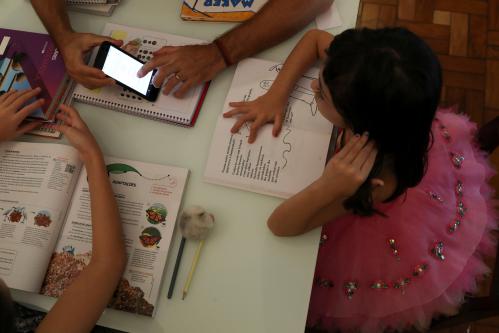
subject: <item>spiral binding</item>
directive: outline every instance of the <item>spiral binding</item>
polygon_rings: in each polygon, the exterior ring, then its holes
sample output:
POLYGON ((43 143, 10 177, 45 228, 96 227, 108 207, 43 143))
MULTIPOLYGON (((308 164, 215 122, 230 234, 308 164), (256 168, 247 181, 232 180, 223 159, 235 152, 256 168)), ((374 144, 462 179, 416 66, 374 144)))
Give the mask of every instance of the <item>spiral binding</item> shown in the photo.
POLYGON ((88 104, 102 107, 116 111, 147 119, 168 123, 179 126, 187 127, 191 126, 189 118, 177 117, 179 116, 166 115, 156 112, 148 110, 143 108, 131 106, 121 103, 114 102, 98 98, 83 95, 79 94, 74 94, 74 98, 78 101, 88 104))

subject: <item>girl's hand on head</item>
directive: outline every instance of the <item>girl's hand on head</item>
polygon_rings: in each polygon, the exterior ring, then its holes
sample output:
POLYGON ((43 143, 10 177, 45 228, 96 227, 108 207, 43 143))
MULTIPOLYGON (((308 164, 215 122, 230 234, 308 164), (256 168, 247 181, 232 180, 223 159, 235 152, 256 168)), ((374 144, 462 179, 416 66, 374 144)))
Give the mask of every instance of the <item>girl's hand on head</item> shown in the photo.
POLYGON ((0 96, 0 142, 14 139, 25 133, 37 128, 41 123, 40 121, 32 122, 23 124, 23 121, 34 111, 42 106, 44 102, 44 99, 39 99, 32 103, 23 107, 27 101, 39 94, 41 90, 40 88, 39 88, 20 91, 10 91, 0 96))
POLYGON ((60 111, 56 116, 56 118, 63 121, 64 125, 57 124, 52 126, 57 130, 61 131, 66 136, 69 141, 80 153, 80 157, 84 163, 86 163, 95 158, 103 156, 99 146, 91 132, 76 110, 74 108, 64 105, 60 105, 60 111))
POLYGON ((267 93, 252 101, 244 102, 230 102, 229 105, 233 109, 223 114, 224 118, 229 118, 238 115, 238 119, 230 131, 236 134, 245 123, 251 121, 250 133, 249 136, 248 143, 253 143, 256 139, 258 130, 266 123, 274 123, 272 133, 274 137, 278 136, 281 130, 285 111, 286 101, 282 102, 277 99, 272 97, 267 93))
POLYGON ((357 190, 366 180, 374 164, 377 154, 377 150, 373 141, 369 141, 368 133, 361 135, 356 135, 351 138, 345 146, 338 153, 333 156, 326 166, 321 179, 328 186, 326 187, 346 198, 354 194, 357 190))

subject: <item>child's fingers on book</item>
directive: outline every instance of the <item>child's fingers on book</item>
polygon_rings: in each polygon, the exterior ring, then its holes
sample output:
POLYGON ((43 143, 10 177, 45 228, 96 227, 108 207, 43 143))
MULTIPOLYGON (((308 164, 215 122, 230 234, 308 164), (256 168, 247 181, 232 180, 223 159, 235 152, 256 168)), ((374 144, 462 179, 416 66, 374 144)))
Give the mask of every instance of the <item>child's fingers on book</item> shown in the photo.
POLYGON ((17 129, 16 134, 18 136, 26 133, 35 129, 41 125, 43 123, 40 121, 36 121, 34 122, 30 122, 22 125, 17 129))
POLYGON ((67 114, 63 113, 58 113, 56 116, 57 119, 62 121, 66 124, 70 126, 72 126, 72 123, 70 118, 67 114))
POLYGON ((238 118, 238 119, 231 129, 231 133, 237 133, 239 130, 245 123, 253 118, 254 117, 250 115, 246 115, 244 116, 238 118))
POLYGON ((34 102, 24 107, 17 112, 15 116, 17 121, 20 122, 30 115, 31 113, 39 108, 44 105, 45 100, 43 99, 39 99, 34 102))
POLYGON ((36 91, 37 94, 40 91, 39 88, 33 89, 35 90, 30 89, 20 90, 7 97, 5 101, 5 104, 11 107, 16 111, 26 102, 23 98, 21 104, 17 103, 24 95, 32 91, 36 91))
POLYGON ((229 118, 236 115, 244 113, 247 113, 251 110, 249 109, 244 107, 240 107, 236 109, 232 109, 227 112, 226 111, 223 115, 224 118, 229 118))
POLYGON ((25 90, 19 95, 11 103, 11 107, 15 110, 17 111, 31 99, 38 95, 41 90, 40 88, 35 88, 37 89, 33 89, 25 90))
POLYGON ((272 132, 274 137, 277 137, 279 134, 282 128, 283 118, 282 114, 278 114, 274 119, 273 131, 272 132))
POLYGON ((266 121, 263 117, 259 117, 257 118, 256 118, 250 128, 250 133, 248 141, 248 143, 252 143, 256 140, 257 134, 259 130, 266 122, 266 121))
POLYGON ((62 104, 61 103, 60 108, 65 114, 69 116, 69 118, 73 121, 77 121, 82 122, 81 116, 80 115, 78 111, 74 108, 70 106, 64 105, 66 104, 62 104))
POLYGON ((241 101, 237 102, 229 102, 229 106, 234 107, 240 107, 245 106, 249 103, 246 101, 241 101))
POLYGON ((10 96, 16 92, 16 90, 11 90, 7 92, 0 96, 0 103, 2 103, 10 96))

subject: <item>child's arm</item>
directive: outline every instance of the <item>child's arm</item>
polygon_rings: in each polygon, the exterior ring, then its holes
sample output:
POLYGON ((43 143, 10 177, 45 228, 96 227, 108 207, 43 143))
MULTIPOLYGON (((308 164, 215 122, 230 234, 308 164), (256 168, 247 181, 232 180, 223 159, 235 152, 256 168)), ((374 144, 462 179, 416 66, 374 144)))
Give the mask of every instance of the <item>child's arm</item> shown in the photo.
POLYGON ((281 129, 286 105, 290 94, 301 75, 306 71, 319 59, 324 59, 326 55, 325 51, 333 40, 334 36, 324 31, 318 30, 309 30, 295 47, 286 60, 282 68, 275 81, 267 93, 252 101, 246 102, 231 102, 229 105, 234 108, 228 112, 224 113, 224 117, 231 117, 239 114, 239 118, 231 129, 232 133, 236 133, 246 121, 253 121, 250 132, 248 142, 251 143, 255 141, 258 129, 268 122, 274 122, 273 135, 277 136, 281 129))
POLYGON ((44 99, 39 99, 32 103, 23 107, 27 101, 39 94, 41 90, 40 87, 32 90, 12 91, 7 92, 0 96, 0 142, 14 139, 21 135, 34 129, 40 125, 41 121, 24 123, 23 122, 32 112, 44 105, 44 99))
POLYGON ((368 141, 368 134, 360 136, 356 135, 349 141, 345 147, 334 156, 327 165, 321 177, 305 189, 284 202, 274 210, 268 221, 268 226, 275 235, 282 236, 288 236, 299 235, 324 224, 348 212, 343 208, 343 201, 355 193, 360 186, 367 178, 376 158, 377 151, 373 143, 368 141))
POLYGON ((61 106, 62 113, 58 113, 58 118, 63 120, 67 125, 55 125, 57 129, 61 130, 72 144, 78 150, 87 170, 91 204, 92 228, 92 257, 89 264, 66 290, 38 327, 37 332, 55 333, 60 332, 90 332, 103 311, 109 302, 117 286, 126 264, 126 258, 121 223, 117 206, 111 187, 102 154, 98 145, 86 125, 75 110, 66 106, 61 106))

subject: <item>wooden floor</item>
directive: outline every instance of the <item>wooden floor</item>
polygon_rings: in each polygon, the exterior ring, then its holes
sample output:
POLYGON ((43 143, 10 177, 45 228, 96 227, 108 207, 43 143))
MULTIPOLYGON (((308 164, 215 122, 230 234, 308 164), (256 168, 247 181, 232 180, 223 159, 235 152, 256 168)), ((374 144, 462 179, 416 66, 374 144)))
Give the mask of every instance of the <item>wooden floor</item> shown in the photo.
MULTIPOLYGON (((499 0, 361 0, 357 24, 358 27, 380 28, 390 26, 404 26, 424 39, 439 57, 442 65, 444 85, 442 100, 443 105, 456 105, 460 112, 468 114, 473 121, 480 125, 499 115, 499 0)), ((499 316, 489 319, 442 331, 438 333, 499 333, 499 316)), ((499 148, 490 157, 497 170, 499 166, 499 148)), ((495 177, 491 182, 499 194, 499 177, 495 177)), ((488 284, 484 284, 482 293, 487 293, 488 284)))

